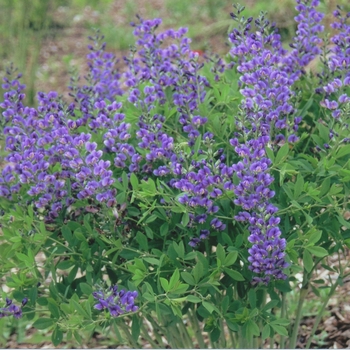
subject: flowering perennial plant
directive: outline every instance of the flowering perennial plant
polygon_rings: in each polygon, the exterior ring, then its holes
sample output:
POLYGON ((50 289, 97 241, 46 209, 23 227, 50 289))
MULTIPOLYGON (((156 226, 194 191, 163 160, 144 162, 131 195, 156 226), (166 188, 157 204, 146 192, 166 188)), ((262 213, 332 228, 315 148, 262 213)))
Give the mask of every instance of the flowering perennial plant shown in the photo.
POLYGON ((324 15, 318 11, 319 0, 296 0, 296 35, 289 50, 284 49, 277 27, 269 22, 264 12, 256 19, 243 17, 243 6, 235 5, 231 17, 237 25, 228 35, 231 48, 226 57, 201 57, 193 50, 185 29, 159 31, 161 19, 145 20, 139 17, 133 24, 135 45, 123 60, 126 66, 122 73, 116 69, 117 57, 108 52, 99 33, 93 38, 88 59, 89 72, 84 84, 72 77, 68 102, 55 92, 38 93, 38 107, 25 106, 25 87, 12 69, 8 70, 3 85, 2 122, 5 140, 4 161, 0 176, 1 240, 0 248, 1 278, 12 291, 13 296, 0 311, 0 315, 26 319, 39 329, 51 328, 54 346, 73 337, 83 345, 80 329, 90 334, 108 329, 115 332, 118 342, 138 348, 143 338, 153 347, 207 347, 201 332, 208 332, 212 347, 264 347, 268 340, 280 348, 295 348, 305 299, 309 290, 320 297, 319 284, 328 293, 320 312, 350 271, 339 256, 339 267, 328 267, 328 256, 341 255, 350 244, 349 204, 348 195, 350 189, 349 134, 350 99, 349 18, 340 8, 335 11, 330 50, 322 36, 324 15), (286 306, 290 290, 299 291, 297 311, 287 319, 286 306), (319 263, 338 277, 325 282, 317 277, 319 263), (315 72, 309 72, 309 63, 320 58, 315 72), (106 279, 109 287, 92 289, 106 279), (22 301, 23 310, 11 300, 22 301))

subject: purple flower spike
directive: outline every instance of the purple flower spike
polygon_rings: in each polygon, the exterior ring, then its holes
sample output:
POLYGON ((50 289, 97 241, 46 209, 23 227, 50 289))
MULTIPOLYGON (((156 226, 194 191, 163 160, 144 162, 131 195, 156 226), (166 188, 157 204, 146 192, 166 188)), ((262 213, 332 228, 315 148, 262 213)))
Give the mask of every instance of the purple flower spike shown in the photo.
MULTIPOLYGON (((241 106, 243 125, 237 125, 240 130, 241 138, 236 137, 229 141, 242 161, 232 166, 240 183, 232 187, 236 196, 234 203, 244 209, 234 218, 238 221, 247 223, 250 234, 248 241, 253 245, 249 250, 249 269, 258 275, 253 279, 253 283, 267 283, 272 279, 285 279, 287 276, 281 271, 288 266, 285 261, 285 240, 280 237, 281 233, 278 227, 279 218, 273 216, 277 209, 269 201, 276 195, 269 187, 274 179, 269 173, 271 162, 266 155, 265 149, 273 144, 278 146, 285 141, 285 135, 275 135, 275 129, 290 131, 288 119, 294 111, 290 101, 293 94, 291 88, 294 81, 299 77, 301 68, 307 63, 311 56, 298 57, 299 51, 294 51, 289 59, 287 69, 285 64, 288 60, 284 58, 286 53, 282 47, 280 37, 265 19, 261 17, 256 21, 254 30, 250 22, 246 22, 245 27, 240 30, 234 29, 229 38, 233 45, 231 54, 238 64, 237 69, 241 76, 240 81, 241 93, 244 97, 241 106), (240 139, 246 140, 240 144, 240 139)), ((318 23, 320 16, 312 9, 299 7, 299 11, 305 11, 312 15, 312 20, 318 23)), ((215 219, 210 224, 217 229, 223 229, 219 220, 215 219)), ((288 138, 288 142, 296 142, 298 138, 293 134, 288 138)), ((300 118, 295 118, 294 127, 301 122, 300 118)), ((298 4, 308 3, 308 0, 298 0, 298 4)), ((299 27, 300 35, 307 35, 299 27)), ((299 22, 308 20, 300 17, 299 22)))
POLYGON ((118 286, 114 285, 109 288, 105 291, 100 290, 93 292, 93 297, 99 301, 94 307, 96 309, 100 311, 105 309, 109 311, 110 315, 113 317, 117 317, 125 313, 130 312, 135 312, 139 309, 135 304, 135 300, 138 295, 137 291, 128 291, 122 290, 118 291, 118 286))

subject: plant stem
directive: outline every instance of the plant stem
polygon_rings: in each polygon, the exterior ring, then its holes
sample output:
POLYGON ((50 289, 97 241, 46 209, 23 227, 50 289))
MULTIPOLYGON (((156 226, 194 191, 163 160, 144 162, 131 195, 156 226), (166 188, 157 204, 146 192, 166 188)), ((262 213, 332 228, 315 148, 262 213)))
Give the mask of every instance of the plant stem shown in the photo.
POLYGON ((157 342, 153 340, 149 334, 149 332, 146 328, 143 322, 141 322, 141 329, 142 335, 149 343, 152 347, 156 349, 163 348, 163 343, 162 345, 158 344, 157 343, 157 342))
POLYGON ((151 324, 153 328, 153 332, 157 342, 158 342, 158 344, 165 348, 165 345, 162 339, 158 330, 161 331, 160 327, 154 320, 151 316, 147 316, 147 319, 151 324))
POLYGON ((174 349, 179 348, 177 349, 186 348, 181 342, 181 337, 177 327, 173 325, 171 328, 171 330, 170 332, 170 327, 166 327, 167 337, 169 341, 169 345, 174 349), (177 331, 175 335, 174 334, 174 329, 178 330, 177 331))
MULTIPOLYGON (((281 318, 285 318, 286 312, 286 297, 285 293, 282 292, 281 310, 281 318)), ((285 347, 285 336, 280 335, 280 349, 284 349, 285 347)))
POLYGON ((227 344, 226 341, 224 326, 222 318, 220 318, 220 324, 221 332, 220 336, 221 342, 220 340, 221 344, 221 348, 224 349, 225 349, 227 344))
POLYGON ((299 298, 298 304, 295 321, 293 331, 290 340, 289 348, 294 349, 295 349, 298 335, 299 325, 302 317, 303 309, 303 304, 308 293, 308 283, 301 288, 299 298))
POLYGON ((179 330, 181 335, 182 335, 183 342, 187 349, 193 348, 193 342, 182 320, 181 319, 178 325, 179 330))
POLYGON ((239 348, 241 349, 248 348, 245 345, 243 334, 243 331, 242 326, 239 326, 238 337, 239 344, 239 348))
MULTIPOLYGON (((261 317, 258 323, 260 332, 260 334, 259 338, 256 339, 256 344, 255 348, 263 348, 263 339, 262 339, 263 323, 261 317)), ((263 291, 262 302, 260 308, 261 311, 266 304, 267 292, 265 288, 263 291)))
POLYGON ((237 339, 236 341, 235 336, 233 332, 229 329, 228 332, 229 332, 230 342, 231 340, 230 348, 235 348, 237 344, 237 339))
POLYGON ((198 344, 201 349, 203 349, 207 348, 207 347, 204 341, 202 332, 201 331, 199 323, 194 310, 189 309, 187 313, 189 317, 191 323, 194 330, 195 336, 198 342, 198 344))
POLYGON ((128 326, 124 323, 124 320, 122 320, 118 325, 123 331, 128 340, 129 344, 135 349, 139 348, 137 341, 135 341, 130 333, 128 326))
POLYGON ((339 283, 338 280, 332 285, 332 286, 327 297, 324 301, 319 312, 318 313, 316 319, 315 319, 313 327, 310 334, 309 338, 305 347, 307 349, 309 349, 314 335, 320 322, 323 315, 325 309, 329 301, 329 300, 334 293, 339 283))

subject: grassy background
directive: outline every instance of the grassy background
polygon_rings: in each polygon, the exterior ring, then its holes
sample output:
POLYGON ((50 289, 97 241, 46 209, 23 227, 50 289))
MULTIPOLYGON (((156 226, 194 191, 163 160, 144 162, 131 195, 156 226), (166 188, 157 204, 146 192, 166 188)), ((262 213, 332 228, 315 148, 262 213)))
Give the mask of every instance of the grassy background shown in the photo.
MULTIPOLYGON (((192 48, 198 50, 210 50, 221 54, 227 52, 226 37, 227 31, 233 24, 229 15, 232 8, 232 2, 227 0, 74 0, 0 0, 0 76, 4 76, 4 69, 11 61, 24 75, 24 81, 27 86, 27 103, 31 105, 35 104, 35 93, 40 90, 56 90, 60 93, 64 92, 69 81, 69 69, 73 66, 79 67, 80 73, 84 73, 87 37, 93 33, 93 28, 100 28, 105 37, 109 49, 121 57, 127 53, 129 45, 133 43, 132 30, 129 25, 137 13, 146 18, 162 17, 164 27, 174 27, 185 26, 189 28, 189 35, 193 40, 192 48)), ((246 16, 257 16, 260 11, 267 11, 271 20, 276 22, 284 40, 288 41, 294 34, 295 24, 293 20, 295 0, 240 0, 247 7, 246 16)), ((320 7, 327 13, 326 24, 331 21, 331 11, 336 7, 336 0, 323 0, 320 7)), ((349 10, 348 0, 338 0, 349 10)))

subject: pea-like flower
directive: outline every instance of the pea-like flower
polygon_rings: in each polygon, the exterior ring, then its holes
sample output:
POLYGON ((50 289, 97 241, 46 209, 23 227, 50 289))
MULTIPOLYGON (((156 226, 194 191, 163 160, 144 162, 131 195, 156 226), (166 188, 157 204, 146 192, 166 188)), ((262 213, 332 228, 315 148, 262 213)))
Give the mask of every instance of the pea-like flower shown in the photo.
POLYGON ((138 311, 138 306, 135 305, 135 300, 138 295, 138 291, 132 291, 118 290, 118 285, 111 286, 107 291, 98 290, 92 293, 93 297, 99 302, 94 306, 95 309, 100 310, 108 310, 112 317, 117 317, 125 313, 134 312, 138 311))

